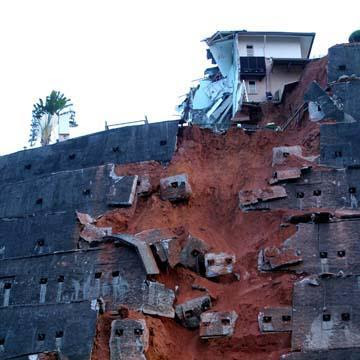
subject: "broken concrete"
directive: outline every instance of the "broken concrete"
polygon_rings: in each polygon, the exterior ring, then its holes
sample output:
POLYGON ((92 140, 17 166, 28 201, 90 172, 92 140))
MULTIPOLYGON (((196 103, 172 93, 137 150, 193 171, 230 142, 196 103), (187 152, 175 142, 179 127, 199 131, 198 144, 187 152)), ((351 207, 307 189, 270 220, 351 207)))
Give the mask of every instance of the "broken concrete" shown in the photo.
POLYGON ((189 183, 187 174, 181 174, 161 179, 160 182, 160 192, 162 200, 168 200, 172 202, 183 201, 189 199, 192 191, 189 183))
POLYGON ((142 261, 145 270, 148 275, 155 275, 160 273, 159 269, 155 260, 152 252, 149 245, 146 243, 137 239, 136 237, 128 234, 114 234, 108 238, 113 240, 118 243, 122 243, 134 247, 139 255, 142 261))
POLYGON ((343 106, 336 97, 331 97, 320 87, 318 83, 314 81, 309 87, 303 99, 308 102, 315 102, 319 107, 323 113, 325 118, 334 119, 338 121, 344 121, 344 117, 343 106))
POLYGON ((282 170, 278 170, 273 174, 273 178, 269 180, 269 184, 271 185, 284 181, 288 181, 296 179, 299 179, 301 176, 301 169, 297 168, 288 168, 290 169, 282 170))
POLYGON ((150 177, 149 175, 142 175, 138 177, 137 195, 140 196, 145 197, 150 195, 152 191, 152 187, 150 177))
MULTIPOLYGON (((257 205, 261 208, 263 203, 265 203, 271 200, 286 198, 287 194, 286 190, 283 186, 275 185, 265 189, 247 190, 243 190, 239 192, 239 205, 240 209, 247 210, 253 205, 257 205)), ((267 204, 263 206, 267 209, 267 204)))
POLYGON ((266 308, 262 309, 258 316, 258 320, 260 331, 264 333, 267 332, 288 332, 292 331, 292 307, 282 307, 280 308, 266 308))
POLYGON ((298 264, 303 261, 302 257, 297 255, 297 250, 291 249, 281 249, 274 247, 266 248, 259 253, 259 270, 264 271, 270 271, 279 270, 283 268, 287 268, 298 264))
POLYGON ((235 255, 226 253, 205 253, 205 267, 206 271, 205 273, 206 277, 210 278, 228 274, 232 274, 235 261, 235 255))
POLYGON ((273 149, 272 166, 279 165, 283 164, 286 160, 287 157, 291 156, 295 156, 301 158, 302 158, 302 150, 300 146, 296 145, 297 146, 290 146, 274 147, 273 149))
POLYGON ((153 246, 161 262, 168 263, 170 267, 174 267, 179 264, 199 273, 202 271, 205 253, 209 248, 207 244, 200 239, 194 237, 187 231, 183 228, 175 228, 173 229, 149 229, 135 235, 138 239, 147 243, 148 244, 153 246))
MULTIPOLYGON (((304 173, 300 179, 282 184, 282 191, 287 193, 287 197, 277 198, 273 196, 272 201, 258 201, 259 195, 264 191, 260 189, 251 191, 240 191, 239 196, 240 202, 239 206, 243 211, 252 210, 291 209, 305 210, 319 208, 331 209, 342 208, 356 209, 360 206, 357 191, 360 187, 360 168, 355 167, 344 169, 321 169, 304 173)), ((271 193, 274 186, 268 190, 271 193)))
POLYGON ((192 299, 185 302, 176 306, 175 309, 176 316, 185 327, 191 328, 195 328, 199 327, 200 323, 200 315, 210 309, 211 305, 211 300, 209 295, 204 296, 192 299))
POLYGON ((110 349, 110 360, 146 360, 145 353, 147 351, 149 344, 149 332, 145 320, 141 319, 136 320, 130 319, 119 319, 113 321, 111 324, 111 333, 109 345, 110 349))
POLYGON ((233 335, 236 321, 238 317, 235 311, 225 312, 212 312, 208 311, 200 315, 201 320, 200 327, 200 338, 204 339, 208 339, 224 337, 230 337, 233 335))
POLYGON ((104 237, 113 235, 112 234, 112 228, 110 227, 96 227, 95 225, 91 224, 85 224, 83 228, 80 233, 80 238, 90 244, 96 242, 100 242, 102 241, 104 237))
POLYGON ((158 283, 159 282, 145 281, 143 287, 143 292, 144 296, 142 309, 143 313, 150 315, 157 315, 166 317, 171 318, 175 318, 175 312, 173 307, 173 303, 175 299, 175 295, 173 290, 166 288, 164 284, 158 283))

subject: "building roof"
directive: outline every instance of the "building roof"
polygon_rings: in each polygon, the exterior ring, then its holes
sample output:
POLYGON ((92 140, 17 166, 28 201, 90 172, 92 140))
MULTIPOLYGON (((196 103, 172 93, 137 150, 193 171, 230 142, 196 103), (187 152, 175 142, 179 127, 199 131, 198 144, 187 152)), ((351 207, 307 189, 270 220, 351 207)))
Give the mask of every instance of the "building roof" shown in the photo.
POLYGON ((306 41, 308 48, 307 56, 309 58, 312 47, 316 33, 312 32, 288 32, 266 31, 258 31, 236 30, 231 31, 216 31, 213 35, 209 37, 204 39, 208 46, 210 46, 216 43, 224 41, 231 40, 236 36, 234 35, 241 36, 269 36, 290 37, 299 37, 306 41))

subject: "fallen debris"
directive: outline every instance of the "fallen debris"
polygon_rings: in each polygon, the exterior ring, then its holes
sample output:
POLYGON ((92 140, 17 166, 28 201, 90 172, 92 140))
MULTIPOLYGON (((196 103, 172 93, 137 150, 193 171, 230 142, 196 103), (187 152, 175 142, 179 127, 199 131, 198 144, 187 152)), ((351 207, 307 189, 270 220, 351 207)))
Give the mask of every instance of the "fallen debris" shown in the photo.
POLYGON ((274 247, 269 247, 260 251, 259 256, 259 271, 271 271, 278 270, 285 267, 292 266, 298 264, 303 261, 302 257, 297 255, 295 249, 281 249, 274 247))
POLYGON ((138 179, 137 175, 133 176, 119 176, 110 187, 109 191, 107 195, 107 202, 108 206, 115 207, 129 207, 133 205, 135 198, 138 179))
POLYGON ((205 267, 206 271, 205 275, 209 278, 216 277, 221 275, 230 274, 233 272, 233 268, 235 261, 235 255, 226 253, 206 253, 205 256, 205 267))
POLYGON ((149 332, 145 320, 141 319, 140 320, 126 319, 113 320, 111 324, 111 333, 109 345, 110 349, 110 360, 146 360, 145 353, 147 351, 149 344, 149 332))
MULTIPOLYGON (((243 190, 239 192, 239 205, 240 209, 244 210, 248 210, 251 205, 259 204, 261 208, 261 203, 273 200, 285 198, 288 196, 285 189, 283 186, 275 185, 265 189, 247 190, 243 190)), ((264 203, 264 208, 269 208, 265 205, 264 203)))
POLYGON ((302 158, 302 151, 301 147, 297 145, 298 146, 290 146, 274 147, 273 150, 272 166, 279 165, 285 162, 287 157, 291 156, 290 155, 302 158))
POLYGON ((123 243, 131 246, 135 247, 141 259, 147 274, 148 275, 156 275, 160 273, 159 269, 155 260, 152 252, 149 245, 146 243, 137 239, 136 237, 128 234, 113 234, 108 238, 116 241, 115 242, 123 243))
POLYGON ((274 172, 273 176, 274 177, 269 180, 269 184, 272 185, 282 181, 288 181, 296 179, 299 179, 301 176, 301 169, 297 168, 289 168, 291 169, 282 170, 278 170, 275 172, 274 172))
POLYGON ((190 328, 195 328, 199 327, 200 323, 200 317, 201 313, 205 312, 210 309, 211 305, 211 300, 209 295, 200 297, 189 300, 184 303, 177 305, 175 308, 176 317, 179 319, 183 326, 190 328))
POLYGON ((205 252, 209 250, 209 246, 202 240, 194 237, 188 232, 184 228, 180 227, 181 228, 165 229, 151 229, 143 231, 135 235, 139 240, 143 241, 152 246, 161 262, 170 264, 168 265, 173 268, 177 265, 181 265, 199 273, 201 272, 205 252))
POLYGON ((191 187, 189 183, 187 174, 181 174, 161 179, 160 180, 160 194, 162 200, 168 200, 172 202, 185 201, 190 198, 192 192, 191 187))
POLYGON ((145 197, 150 195, 152 190, 151 182, 150 180, 150 176, 148 175, 142 175, 138 177, 137 194, 139 196, 145 197))
POLYGON ((90 223, 86 223, 80 233, 81 240, 82 239, 89 243, 100 242, 102 241, 104 237, 113 235, 112 234, 112 228, 110 227, 97 227, 90 223))
POLYGON ((83 213, 76 211, 77 218, 81 225, 93 224, 95 222, 94 218, 89 215, 90 214, 83 213))
POLYGON ((157 282, 146 281, 144 284, 144 294, 142 310, 145 314, 162 316, 170 318, 174 318, 175 314, 173 304, 175 297, 174 291, 165 287, 165 285, 157 282))
POLYGON ((230 337, 233 335, 236 321, 238 317, 235 311, 227 312, 212 312, 208 311, 200 315, 201 320, 200 327, 200 338, 205 339, 217 338, 222 337, 230 337))

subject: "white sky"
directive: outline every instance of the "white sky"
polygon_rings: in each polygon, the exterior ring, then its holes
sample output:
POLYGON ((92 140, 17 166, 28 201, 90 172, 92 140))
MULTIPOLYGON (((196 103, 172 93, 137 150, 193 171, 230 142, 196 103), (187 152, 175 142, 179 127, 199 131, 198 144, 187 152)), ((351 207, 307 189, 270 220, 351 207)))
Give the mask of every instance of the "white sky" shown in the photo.
POLYGON ((21 150, 27 143, 33 103, 49 94, 52 89, 64 92, 73 101, 79 126, 71 135, 75 136, 103 130, 105 120, 114 123, 143 119, 145 114, 153 121, 174 119, 175 107, 181 100, 179 96, 186 93, 193 80, 201 77, 206 66, 211 64, 206 60, 205 45, 199 41, 218 30, 253 30, 317 32, 312 56, 326 55, 328 47, 336 43, 346 42, 350 33, 360 27, 359 2, 350 0, 335 1, 311 0, 290 1, 286 0, 271 1, 211 0, 131 0, 0 0, 0 94, 1 108, 0 154, 21 150))

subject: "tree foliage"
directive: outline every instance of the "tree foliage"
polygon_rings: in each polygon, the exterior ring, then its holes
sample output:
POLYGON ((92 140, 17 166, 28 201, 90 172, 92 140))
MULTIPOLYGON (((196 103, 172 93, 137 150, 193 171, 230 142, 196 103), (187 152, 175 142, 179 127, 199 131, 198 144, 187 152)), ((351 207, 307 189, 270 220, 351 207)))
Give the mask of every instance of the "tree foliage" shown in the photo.
POLYGON ((43 146, 49 144, 51 139, 51 133, 53 129, 55 124, 55 120, 59 118, 59 117, 68 113, 68 108, 72 106, 71 100, 68 98, 66 98, 64 94, 58 91, 53 91, 46 97, 45 102, 41 99, 33 105, 31 125, 29 142, 32 147, 40 135, 41 145, 43 146))
POLYGON ((355 31, 350 35, 349 40, 350 43, 359 42, 360 42, 360 30, 356 30, 358 31, 355 31))

